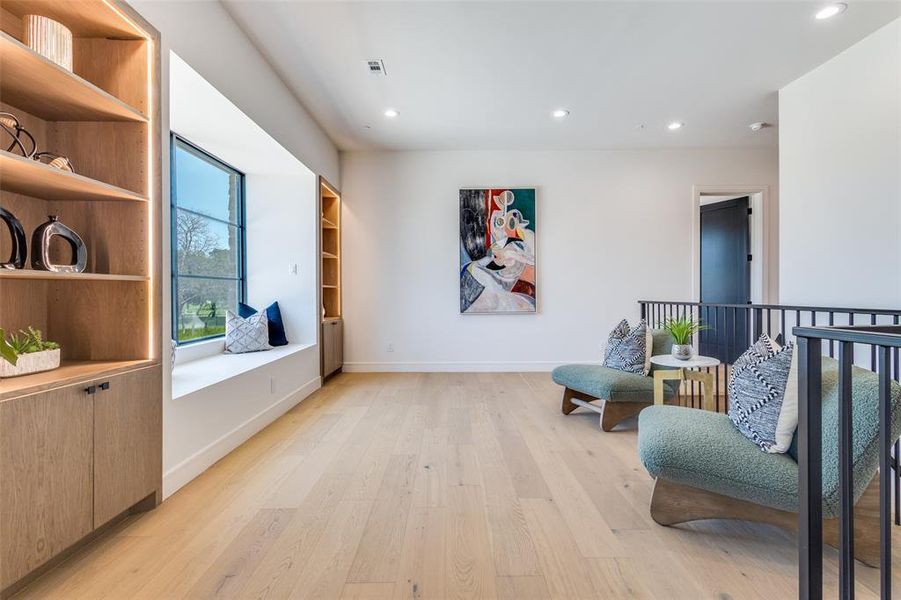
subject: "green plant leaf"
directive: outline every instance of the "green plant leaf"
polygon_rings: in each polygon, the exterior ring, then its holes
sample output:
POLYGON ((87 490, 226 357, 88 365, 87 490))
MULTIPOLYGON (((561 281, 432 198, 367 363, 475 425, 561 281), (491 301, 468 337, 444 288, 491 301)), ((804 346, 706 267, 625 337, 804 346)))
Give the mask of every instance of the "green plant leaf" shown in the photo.
POLYGON ((60 345, 55 342, 44 341, 42 332, 31 327, 26 330, 21 330, 16 334, 9 334, 8 339, 8 344, 17 355, 39 352, 49 350, 58 349, 60 345))
POLYGON ((0 327, 0 357, 14 366, 17 364, 18 357, 18 353, 14 347, 7 341, 6 334, 4 330, 0 327))
POLYGON ((663 329, 669 332, 672 336, 676 344, 681 345, 690 344, 692 336, 701 331, 712 329, 708 326, 702 324, 700 320, 695 321, 692 317, 679 317, 668 319, 663 323, 663 329))

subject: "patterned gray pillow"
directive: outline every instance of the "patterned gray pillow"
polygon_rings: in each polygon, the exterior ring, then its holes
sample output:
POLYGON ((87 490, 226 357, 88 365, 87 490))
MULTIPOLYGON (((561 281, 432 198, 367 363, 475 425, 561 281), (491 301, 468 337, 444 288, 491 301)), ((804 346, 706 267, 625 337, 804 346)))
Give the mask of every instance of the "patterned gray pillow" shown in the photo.
POLYGON ((784 452, 778 439, 777 428, 784 407, 785 394, 792 365, 794 345, 790 343, 781 348, 765 334, 733 364, 729 385, 730 402, 729 417, 740 432, 753 441, 765 452, 784 452))
POLYGON ((647 375, 650 369, 650 361, 651 333, 645 321, 641 320, 635 328, 631 328, 624 318, 613 330, 609 336, 604 359, 603 366, 627 372, 647 375))
POLYGON ((265 310, 245 319, 227 310, 226 321, 225 351, 233 354, 270 350, 268 327, 268 323, 265 310))

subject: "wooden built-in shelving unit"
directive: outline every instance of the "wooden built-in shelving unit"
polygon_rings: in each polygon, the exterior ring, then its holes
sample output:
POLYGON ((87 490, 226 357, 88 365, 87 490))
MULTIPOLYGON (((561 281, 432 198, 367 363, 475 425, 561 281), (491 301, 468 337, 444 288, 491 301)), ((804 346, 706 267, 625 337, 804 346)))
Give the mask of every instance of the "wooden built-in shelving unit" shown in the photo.
POLYGON ((4 191, 13 192, 45 200, 68 201, 98 201, 105 200, 114 201, 147 202, 147 196, 74 173, 67 172, 33 160, 0 149, 0 185, 4 191))
POLYGON ((146 122, 148 117, 112 94, 45 58, 35 53, 16 39, 0 31, 0 61, 3 65, 3 77, 0 81, 0 96, 5 102, 18 106, 28 106, 29 111, 34 115, 47 120, 124 121, 146 122))
POLYGON ((325 310, 325 319, 341 318, 341 233, 340 229, 341 215, 341 203, 339 193, 322 179, 320 186, 321 218, 321 262, 322 304, 325 310))
POLYGON ((343 340, 341 254, 341 198, 337 190, 322 178, 320 178, 320 197, 321 219, 320 239, 321 243, 321 267, 320 271, 323 318, 321 330, 321 351, 322 377, 327 376, 340 369, 343 364, 343 340))
MULTIPOLYGON (((0 149, 0 204, 23 224, 28 242, 28 263, 23 270, 0 270, 0 326, 9 333, 32 326, 61 346, 62 366, 47 372, 0 380, 0 570, 0 598, 10 594, 62 558, 77 543, 127 511, 154 507, 160 500, 161 483, 161 222, 159 87, 159 33, 120 0, 3 0, 0 8, 0 111, 12 113, 36 140, 38 151, 49 151, 69 158, 77 172, 70 173, 0 149), (82 273, 58 273, 32 269, 31 233, 52 214, 81 235, 88 252, 87 270, 82 273), (32 13, 57 20, 73 32, 73 73, 23 45, 23 17, 32 13)), ((0 256, 5 261, 10 252, 10 238, 0 224, 0 256)), ((68 262, 69 252, 62 241, 50 248, 59 262, 68 262)))
POLYGON ((59 369, 51 371, 35 374, 29 377, 19 377, 0 380, 0 401, 10 398, 31 394, 87 380, 105 377, 153 365, 153 361, 147 360, 135 360, 131 361, 63 361, 59 369))

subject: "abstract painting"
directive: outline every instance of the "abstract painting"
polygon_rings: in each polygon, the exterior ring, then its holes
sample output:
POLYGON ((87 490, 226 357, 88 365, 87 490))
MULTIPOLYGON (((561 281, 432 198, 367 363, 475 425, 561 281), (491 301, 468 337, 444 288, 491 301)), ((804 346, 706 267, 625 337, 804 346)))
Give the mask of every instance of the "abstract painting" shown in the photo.
POLYGON ((500 314, 533 313, 537 312, 536 277, 536 195, 534 188, 500 188, 496 189, 460 189, 460 311, 464 314, 500 314))

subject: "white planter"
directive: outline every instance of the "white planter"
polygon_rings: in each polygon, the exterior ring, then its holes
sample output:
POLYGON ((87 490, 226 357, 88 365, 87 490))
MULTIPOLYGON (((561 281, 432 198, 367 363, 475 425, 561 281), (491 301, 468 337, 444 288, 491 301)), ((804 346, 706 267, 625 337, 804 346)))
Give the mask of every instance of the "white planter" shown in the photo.
POLYGON ((17 364, 14 366, 5 360, 0 359, 0 377, 4 378, 20 376, 55 369, 59 367, 60 363, 60 349, 56 349, 38 352, 22 354, 18 358, 17 364))

